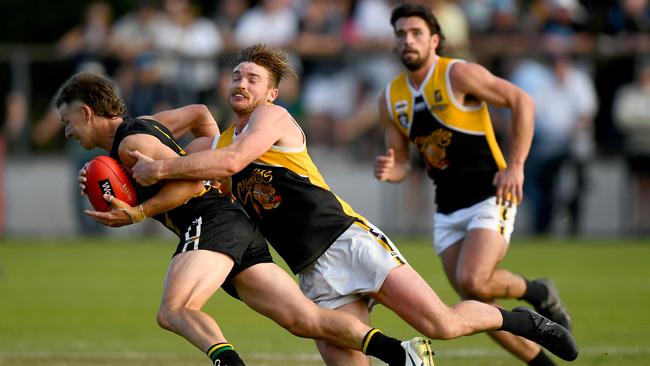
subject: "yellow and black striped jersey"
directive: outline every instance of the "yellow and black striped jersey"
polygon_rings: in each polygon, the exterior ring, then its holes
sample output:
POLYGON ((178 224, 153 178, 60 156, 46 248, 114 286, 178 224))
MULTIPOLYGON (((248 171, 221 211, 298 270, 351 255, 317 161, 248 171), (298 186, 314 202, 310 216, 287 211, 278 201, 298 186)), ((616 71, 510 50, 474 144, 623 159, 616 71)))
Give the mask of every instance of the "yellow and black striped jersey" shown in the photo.
POLYGON ((495 194, 495 187, 491 184, 497 170, 505 167, 505 161, 495 138, 492 123, 485 103, 475 106, 466 106, 457 101, 451 89, 449 71, 451 65, 462 60, 439 57, 433 65, 419 89, 415 89, 404 72, 388 83, 385 92, 389 116, 398 129, 414 144, 426 165, 428 173, 436 185, 436 200, 438 212, 447 213, 469 206, 495 194))
MULTIPOLYGON (((292 148, 273 146, 249 165, 226 181, 232 193, 258 225, 269 242, 286 262, 294 273, 299 272, 314 261, 356 220, 366 221, 363 217, 357 214, 350 206, 331 191, 309 155, 305 144, 298 148, 292 148)), ((235 137, 233 125, 221 134, 217 146, 221 148, 230 145, 235 137)))

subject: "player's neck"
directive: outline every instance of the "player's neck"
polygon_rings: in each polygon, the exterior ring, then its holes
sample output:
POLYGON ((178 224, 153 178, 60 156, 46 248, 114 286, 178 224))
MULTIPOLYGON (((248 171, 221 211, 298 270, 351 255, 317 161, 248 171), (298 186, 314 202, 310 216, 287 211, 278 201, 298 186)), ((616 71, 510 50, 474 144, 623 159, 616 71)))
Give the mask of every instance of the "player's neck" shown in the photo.
POLYGON ((416 70, 408 70, 407 72, 408 78, 412 86, 419 90, 421 85, 424 81, 428 74, 430 69, 434 65, 438 58, 439 55, 433 54, 426 63, 416 70))
POLYGON ((235 135, 237 135, 241 133, 248 123, 250 119, 250 114, 249 114, 242 116, 238 116, 238 117, 235 122, 235 135))
POLYGON ((120 117, 113 118, 107 118, 101 125, 102 130, 99 134, 99 138, 97 142, 97 146, 107 151, 111 151, 116 131, 118 127, 124 120, 120 117))

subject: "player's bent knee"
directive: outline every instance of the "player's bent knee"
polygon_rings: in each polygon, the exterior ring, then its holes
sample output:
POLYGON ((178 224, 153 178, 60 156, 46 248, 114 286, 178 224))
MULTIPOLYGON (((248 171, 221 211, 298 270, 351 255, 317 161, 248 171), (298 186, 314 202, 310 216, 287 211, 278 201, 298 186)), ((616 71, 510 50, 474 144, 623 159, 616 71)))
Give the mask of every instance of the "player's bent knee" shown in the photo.
POLYGON ((172 327, 171 316, 170 312, 165 309, 161 308, 158 312, 156 318, 157 324, 162 328, 168 330, 172 330, 172 327))
POLYGON ((174 320, 182 316, 182 312, 187 309, 183 308, 173 308, 164 305, 160 307, 156 317, 157 322, 160 327, 167 330, 174 331, 176 327, 174 325, 177 321, 174 320))
POLYGON ((482 301, 489 301, 493 299, 493 295, 490 290, 486 282, 481 279, 474 276, 461 276, 458 282, 458 288, 464 299, 470 299, 482 301))

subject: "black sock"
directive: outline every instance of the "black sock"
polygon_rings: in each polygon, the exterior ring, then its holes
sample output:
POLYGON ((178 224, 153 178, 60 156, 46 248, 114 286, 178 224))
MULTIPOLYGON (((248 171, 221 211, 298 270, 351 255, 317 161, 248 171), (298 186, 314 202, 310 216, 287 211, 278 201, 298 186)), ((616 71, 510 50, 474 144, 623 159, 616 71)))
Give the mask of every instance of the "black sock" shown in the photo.
POLYGON ((524 335, 529 333, 532 329, 533 324, 532 324, 529 313, 525 312, 514 312, 510 311, 500 308, 498 308, 501 313, 503 318, 503 322, 501 328, 498 330, 503 330, 507 331, 516 335, 524 335))
POLYGON ((548 355, 542 350, 540 350, 539 354, 534 358, 530 361, 528 363, 529 366, 556 366, 556 365, 548 355))
POLYGON ((404 350, 401 346, 401 341, 385 335, 375 328, 372 328, 366 335, 363 340, 362 349, 363 353, 377 358, 389 365, 404 365, 406 355, 404 350))
POLYGON ((535 307, 539 305, 547 298, 548 294, 548 289, 542 284, 532 281, 525 279, 526 283, 526 290, 524 294, 521 298, 529 303, 535 307))
POLYGON ((241 359, 231 344, 223 342, 225 343, 218 343, 210 347, 206 353, 213 363, 214 365, 227 366, 245 366, 244 362, 241 359))

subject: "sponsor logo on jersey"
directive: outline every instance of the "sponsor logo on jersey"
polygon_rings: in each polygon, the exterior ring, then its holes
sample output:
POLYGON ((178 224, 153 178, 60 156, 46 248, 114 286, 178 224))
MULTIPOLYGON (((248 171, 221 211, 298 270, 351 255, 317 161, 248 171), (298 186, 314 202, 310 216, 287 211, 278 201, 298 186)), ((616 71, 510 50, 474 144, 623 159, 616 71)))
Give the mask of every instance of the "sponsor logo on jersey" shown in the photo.
POLYGON ((408 109, 408 101, 404 100, 402 100, 395 102, 394 110, 399 113, 402 112, 406 112, 408 109))
POLYGON ((438 103, 442 101, 441 89, 436 89, 434 92, 434 99, 436 103, 438 103))
POLYGON ((477 217, 478 220, 494 220, 494 216, 492 215, 486 214, 482 214, 477 217))
POLYGON ((398 120, 402 128, 406 129, 408 125, 408 115, 404 112, 405 113, 400 113, 398 116, 398 120))

